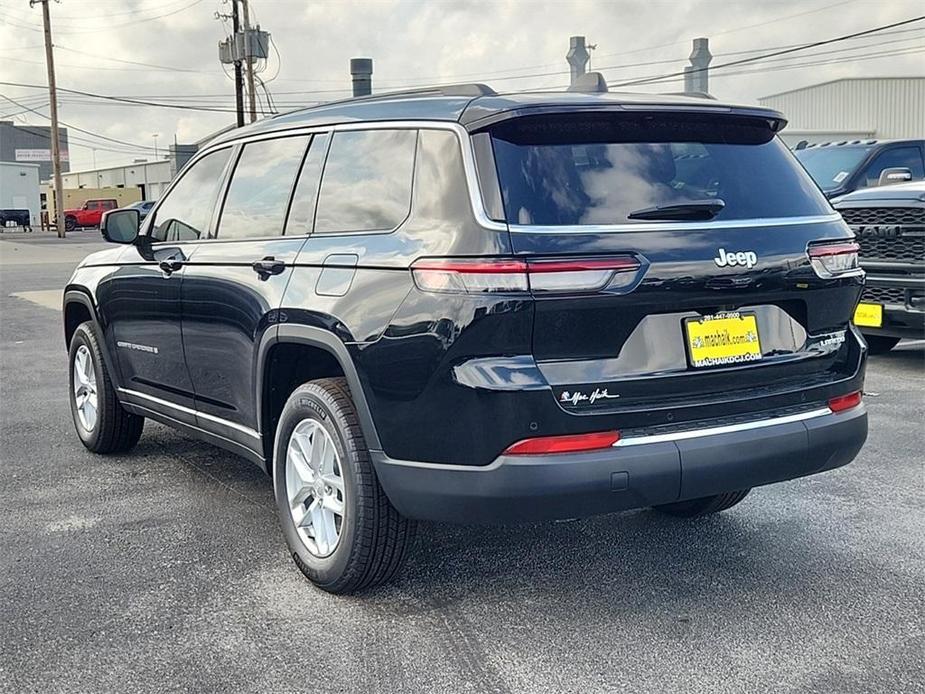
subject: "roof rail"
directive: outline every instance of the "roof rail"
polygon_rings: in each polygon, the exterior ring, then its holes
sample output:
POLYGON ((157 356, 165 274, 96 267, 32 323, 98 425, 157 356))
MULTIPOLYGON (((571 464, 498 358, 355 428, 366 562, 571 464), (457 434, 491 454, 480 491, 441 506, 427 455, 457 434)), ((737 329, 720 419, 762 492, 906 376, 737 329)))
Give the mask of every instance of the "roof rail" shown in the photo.
POLYGON ((710 99, 715 101, 716 97, 708 93, 696 91, 697 92, 677 92, 663 93, 663 95, 668 96, 682 96, 698 98, 710 99))
POLYGON ((494 96, 498 94, 490 87, 481 83, 460 83, 417 88, 415 89, 386 92, 348 99, 348 101, 371 100, 403 96, 424 96, 429 95, 475 97, 484 96, 494 96))

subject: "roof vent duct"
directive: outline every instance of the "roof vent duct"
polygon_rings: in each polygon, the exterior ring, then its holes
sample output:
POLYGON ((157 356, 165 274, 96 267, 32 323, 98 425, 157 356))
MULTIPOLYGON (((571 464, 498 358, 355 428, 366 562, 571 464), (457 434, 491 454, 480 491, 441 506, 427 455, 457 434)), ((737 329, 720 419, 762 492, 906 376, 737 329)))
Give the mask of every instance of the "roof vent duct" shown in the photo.
POLYGON ((609 90, 605 78, 600 72, 589 72, 579 76, 567 90, 569 92, 596 93, 607 93, 609 90))

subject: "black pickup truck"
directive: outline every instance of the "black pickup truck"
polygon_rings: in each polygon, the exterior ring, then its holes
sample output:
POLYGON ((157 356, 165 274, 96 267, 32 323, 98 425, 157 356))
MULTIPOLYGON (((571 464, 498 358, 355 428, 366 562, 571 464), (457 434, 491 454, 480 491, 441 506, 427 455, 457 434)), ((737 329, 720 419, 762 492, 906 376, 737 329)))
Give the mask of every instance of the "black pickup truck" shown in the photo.
POLYGON ((925 140, 919 139, 904 140, 859 140, 796 145, 794 154, 829 199, 834 199, 851 192, 865 188, 908 181, 922 180, 925 176, 925 140))
POLYGON ((925 338, 925 180, 856 191, 834 201, 834 205, 855 233, 860 246, 860 263, 867 273, 866 285, 855 314, 854 322, 862 331, 873 354, 890 351, 903 338, 925 338))

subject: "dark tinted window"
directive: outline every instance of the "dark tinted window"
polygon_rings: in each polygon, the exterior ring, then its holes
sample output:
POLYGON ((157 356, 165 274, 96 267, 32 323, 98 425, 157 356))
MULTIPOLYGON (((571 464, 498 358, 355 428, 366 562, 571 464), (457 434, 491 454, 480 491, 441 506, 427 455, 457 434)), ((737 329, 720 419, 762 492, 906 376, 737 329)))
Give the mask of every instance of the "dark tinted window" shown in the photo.
POLYGON ((871 146, 828 146, 826 147, 814 147, 796 151, 795 155, 811 176, 824 191, 836 190, 855 171, 871 150, 871 146))
POLYGON ((918 147, 909 146, 891 148, 877 155, 866 168, 858 183, 858 187, 878 186, 881 173, 884 169, 900 167, 910 169, 913 179, 920 179, 925 177, 925 168, 923 164, 922 155, 918 147))
POLYGON ((229 147, 205 156, 194 164, 182 177, 164 199, 155 214, 154 226, 150 233, 153 238, 160 241, 193 240, 200 238, 207 233, 215 202, 222 180, 222 174, 231 152, 229 147))
POLYGON ((217 236, 223 239, 276 236, 281 234, 293 186, 309 140, 308 136, 302 136, 259 141, 245 144, 234 170, 221 214, 217 236))
POLYGON ((570 114, 566 116, 520 118, 492 130, 494 150, 506 216, 511 224, 544 225, 579 225, 635 223, 627 215, 647 208, 721 198, 726 206, 716 215, 715 220, 828 214, 832 210, 814 183, 763 121, 752 119, 674 115, 570 114))
POLYGON ((305 157, 293 197, 286 228, 286 235, 303 235, 311 233, 320 179, 328 144, 330 137, 327 133, 313 136, 308 153, 305 157))
POLYGON ((388 230, 394 228, 406 218, 410 209, 413 167, 417 130, 371 130, 335 133, 326 162, 318 203, 315 227, 316 232, 388 230))

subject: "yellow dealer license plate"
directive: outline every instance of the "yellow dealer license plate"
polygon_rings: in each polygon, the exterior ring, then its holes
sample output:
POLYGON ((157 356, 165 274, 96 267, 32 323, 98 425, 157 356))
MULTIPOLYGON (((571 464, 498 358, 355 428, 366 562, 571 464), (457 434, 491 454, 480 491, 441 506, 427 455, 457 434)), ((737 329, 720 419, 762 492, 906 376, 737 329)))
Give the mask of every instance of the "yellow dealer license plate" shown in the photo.
POLYGON ((751 313, 730 312, 696 318, 685 319, 688 352, 692 366, 697 367, 719 366, 761 360, 762 354, 758 331, 756 315, 751 313))
POLYGON ((854 314, 854 322, 857 326, 868 327, 881 327, 883 323, 883 306, 879 304, 859 303, 854 314))

